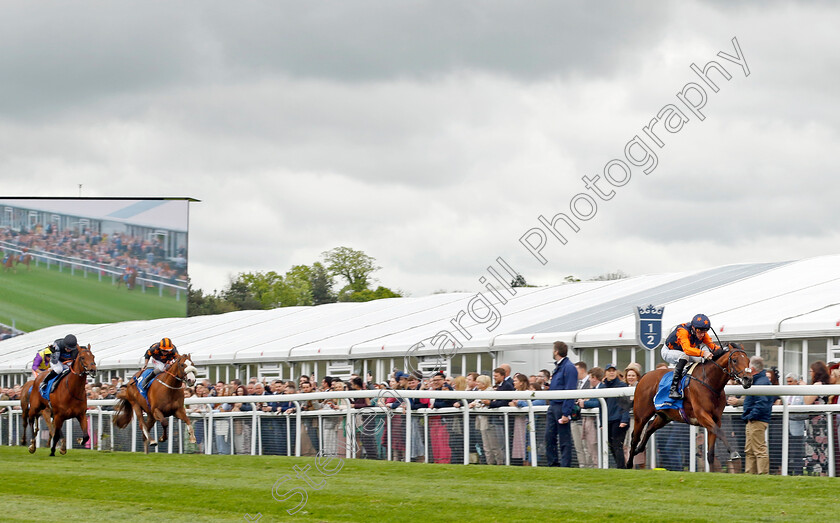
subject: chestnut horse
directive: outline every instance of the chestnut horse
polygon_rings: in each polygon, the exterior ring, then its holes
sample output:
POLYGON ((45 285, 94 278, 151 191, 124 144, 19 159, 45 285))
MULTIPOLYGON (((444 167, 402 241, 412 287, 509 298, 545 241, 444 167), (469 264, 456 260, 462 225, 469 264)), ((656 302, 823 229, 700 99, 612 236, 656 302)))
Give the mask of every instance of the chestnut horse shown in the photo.
POLYGON ((27 271, 31 271, 31 269, 30 264, 32 259, 32 255, 27 253, 17 257, 16 264, 24 264, 26 267, 27 271))
POLYGON ((39 387, 47 373, 41 373, 32 382, 32 388, 28 395, 22 394, 21 401, 25 423, 32 431, 32 437, 29 447, 29 453, 35 453, 35 424, 39 414, 46 409, 50 409, 52 413, 51 456, 55 456, 56 444, 61 440, 60 454, 66 454, 66 443, 62 430, 65 420, 76 418, 80 424, 83 436, 77 441, 80 446, 86 444, 89 440, 87 425, 87 400, 85 386, 88 374, 95 377, 96 373, 95 360, 89 344, 85 347, 79 346, 78 355, 71 365, 69 372, 60 382, 51 394, 49 403, 42 397, 39 391, 39 387))
MULTIPOLYGON (((22 412, 27 412, 29 408, 29 398, 32 391, 36 388, 35 379, 26 382, 21 390, 21 402, 22 412)), ((49 430, 50 437, 51 439, 54 432, 52 420, 52 412, 48 405, 44 410, 41 411, 41 416, 44 420, 49 430)), ((20 446, 26 446, 26 437, 28 425, 24 425, 20 438, 20 446)), ((38 429, 33 427, 33 439, 37 435, 34 431, 38 429)), ((48 372, 43 370, 41 374, 45 374, 48 372)))
MULTIPOLYGON (((113 422, 118 428, 125 428, 131 421, 133 413, 141 424, 144 440, 144 450, 148 454, 150 445, 155 446, 159 442, 151 440, 151 429, 159 420, 164 430, 158 441, 162 443, 166 441, 169 422, 168 417, 174 415, 186 424, 190 443, 196 443, 195 435, 184 407, 184 397, 183 388, 194 386, 196 369, 193 365, 189 354, 178 356, 151 384, 147 392, 148 402, 143 398, 137 387, 136 379, 117 395, 118 402, 115 411, 113 422)), ((137 372, 135 379, 141 374, 137 372)))
POLYGON ((726 405, 726 397, 723 391, 725 386, 730 378, 739 381, 746 389, 752 385, 752 375, 748 357, 741 344, 729 343, 722 353, 714 359, 700 363, 690 376, 684 391, 683 409, 686 420, 678 409, 668 409, 656 410, 654 404, 658 386, 664 374, 672 369, 660 369, 645 374, 636 386, 633 406, 635 423, 626 468, 633 468, 633 457, 644 450, 651 435, 657 430, 672 421, 705 427, 708 431, 708 446, 707 459, 711 467, 714 462, 714 447, 716 438, 720 438, 730 453, 730 459, 738 459, 720 429, 723 410, 726 405))
POLYGON ((16 273, 15 263, 19 257, 17 255, 9 253, 3 257, 2 262, 4 272, 11 270, 16 273))

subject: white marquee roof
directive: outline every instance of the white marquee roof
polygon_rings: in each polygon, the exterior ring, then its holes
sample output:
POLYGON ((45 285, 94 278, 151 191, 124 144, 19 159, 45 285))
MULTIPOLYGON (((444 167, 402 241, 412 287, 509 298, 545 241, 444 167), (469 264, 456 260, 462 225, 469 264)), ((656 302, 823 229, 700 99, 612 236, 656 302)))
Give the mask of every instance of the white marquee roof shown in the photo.
MULTIPOLYGON (((576 283, 548 287, 516 289, 516 295, 503 304, 493 301, 500 322, 492 329, 464 314, 459 323, 472 339, 459 334, 452 322, 476 295, 467 293, 452 293, 413 298, 396 298, 363 303, 340 303, 311 307, 293 307, 262 311, 240 311, 220 315, 149 320, 97 325, 66 325, 50 327, 0 342, 0 372, 20 372, 30 364, 36 352, 52 341, 72 331, 82 343, 91 343, 99 368, 137 368, 147 347, 164 336, 172 338, 181 353, 191 353, 196 365, 383 357, 400 358, 418 342, 426 342, 417 355, 437 353, 428 341, 440 331, 450 331, 464 344, 464 352, 544 348, 558 338, 577 346, 616 346, 636 344, 633 305, 665 305, 664 331, 700 312, 708 314, 722 339, 745 340, 804 337, 840 336, 840 254, 790 262, 727 265, 699 271, 639 276, 620 280, 576 283)), ((489 315, 484 306, 472 310, 478 320, 489 315)))

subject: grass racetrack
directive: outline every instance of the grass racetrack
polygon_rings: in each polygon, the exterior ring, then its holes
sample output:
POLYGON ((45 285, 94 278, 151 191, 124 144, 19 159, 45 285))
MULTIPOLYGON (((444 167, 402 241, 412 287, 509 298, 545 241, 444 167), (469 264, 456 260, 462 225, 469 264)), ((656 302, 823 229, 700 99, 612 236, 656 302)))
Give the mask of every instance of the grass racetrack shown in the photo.
POLYGON ((27 271, 24 265, 18 265, 16 273, 0 270, 0 323, 11 325, 13 320, 16 328, 27 332, 53 325, 74 323, 93 324, 170 317, 186 317, 186 293, 182 292, 179 301, 166 290, 161 297, 157 288, 148 288, 144 294, 140 288, 129 291, 123 286, 118 287, 112 284, 110 275, 103 276, 101 283, 93 270, 85 278, 82 270, 76 270, 72 276, 69 267, 60 272, 54 264, 49 271, 43 263, 36 268, 33 263, 31 271, 27 271))
POLYGON ((326 469, 342 467, 327 478, 315 470, 315 458, 292 458, 269 456, 224 456, 108 453, 69 449, 68 455, 51 458, 43 447, 31 456, 24 447, 0 447, 0 461, 5 472, 0 487, 0 517, 3 521, 110 520, 171 521, 242 521, 262 515, 260 521, 360 522, 449 521, 487 522, 582 521, 834 521, 837 516, 836 479, 821 477, 793 477, 642 471, 444 465, 346 460, 323 464, 326 469), (293 516, 286 512, 302 500, 297 494, 279 502, 272 497, 272 486, 287 475, 288 481, 277 486, 277 498, 295 487, 308 491, 308 502, 293 516), (296 477, 295 465, 302 470, 311 467, 307 472, 317 490, 296 477))

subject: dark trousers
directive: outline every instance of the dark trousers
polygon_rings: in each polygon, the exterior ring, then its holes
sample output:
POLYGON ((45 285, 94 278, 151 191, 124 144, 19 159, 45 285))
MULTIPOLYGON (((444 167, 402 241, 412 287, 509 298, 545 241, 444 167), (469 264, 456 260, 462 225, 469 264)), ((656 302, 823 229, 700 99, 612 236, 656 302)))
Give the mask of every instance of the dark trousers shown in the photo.
POLYGON ((554 404, 549 406, 546 416, 546 430, 545 434, 546 450, 546 457, 549 466, 554 466, 571 467, 572 461, 573 443, 571 429, 571 422, 561 425, 558 421, 562 418, 561 405, 554 404), (559 448, 559 462, 558 459, 558 446, 559 448))
POLYGON ((612 421, 608 421, 608 441, 610 451, 616 463, 616 467, 620 469, 625 468, 624 453, 624 442, 628 426, 620 427, 621 421, 619 420, 612 421))

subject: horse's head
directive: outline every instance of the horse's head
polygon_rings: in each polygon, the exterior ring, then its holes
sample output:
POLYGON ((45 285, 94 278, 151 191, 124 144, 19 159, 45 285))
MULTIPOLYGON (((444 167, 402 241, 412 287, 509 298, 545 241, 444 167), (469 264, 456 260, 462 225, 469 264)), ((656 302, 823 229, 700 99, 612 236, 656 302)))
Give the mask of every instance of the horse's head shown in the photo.
POLYGON ((742 344, 730 342, 724 349, 727 358, 726 367, 727 374, 732 378, 738 381, 746 389, 751 387, 753 380, 752 369, 750 365, 750 359, 743 348, 742 344))
POLYGON ((180 355, 176 361, 174 366, 175 370, 175 375, 180 379, 186 382, 187 386, 192 387, 195 385, 196 378, 195 374, 197 370, 194 366, 189 353, 184 355, 180 355))
POLYGON ((94 357, 90 348, 90 343, 86 346, 79 346, 77 360, 82 367, 84 373, 86 373, 92 377, 95 377, 97 370, 94 357))

